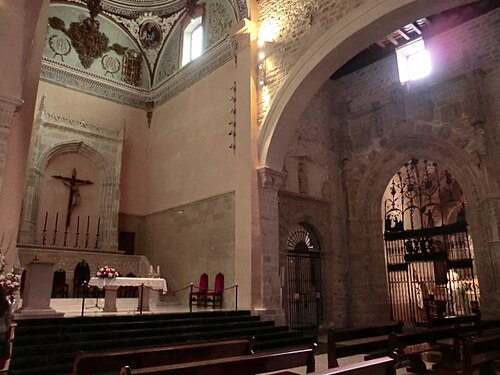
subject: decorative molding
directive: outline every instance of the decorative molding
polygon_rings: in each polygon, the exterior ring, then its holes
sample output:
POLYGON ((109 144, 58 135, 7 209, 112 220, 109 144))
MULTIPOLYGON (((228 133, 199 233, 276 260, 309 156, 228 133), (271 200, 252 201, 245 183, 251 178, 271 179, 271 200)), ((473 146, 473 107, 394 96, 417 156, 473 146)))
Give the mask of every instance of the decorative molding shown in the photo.
POLYGON ((60 62, 48 59, 44 57, 42 61, 41 79, 51 83, 99 97, 146 110, 149 102, 153 101, 157 104, 162 104, 178 94, 235 57, 237 50, 237 44, 234 39, 228 36, 206 50, 202 56, 188 64, 173 74, 164 82, 154 90, 150 91, 146 89, 139 88, 85 71, 60 62))
POLYGON ((235 46, 231 37, 227 37, 218 43, 213 45, 201 56, 197 59, 191 62, 173 74, 164 82, 153 91, 153 100, 161 104, 167 101, 229 61, 234 58, 234 50, 235 46))
POLYGON ((51 60, 44 57, 42 61, 41 75, 41 79, 61 86, 120 103, 140 108, 145 108, 151 97, 149 90, 135 87, 122 82, 115 81, 102 76, 67 65, 63 63, 51 60))
POLYGON ((92 124, 85 121, 81 121, 70 119, 54 114, 44 112, 41 118, 41 125, 57 128, 62 130, 66 129, 70 129, 74 132, 80 134, 85 134, 85 135, 108 140, 119 143, 123 142, 124 134, 124 128, 117 130, 107 128, 92 124))
POLYGON ((285 181, 287 174, 284 172, 275 170, 268 167, 263 167, 258 169, 257 168, 257 172, 259 177, 261 187, 278 191, 285 181))
MULTIPOLYGON (((186 7, 187 0, 102 0, 101 4, 103 11, 131 18, 136 18, 144 14, 145 12, 154 13, 159 16, 170 15, 186 7)), ((71 2, 82 5, 86 7, 86 2, 82 0, 66 0, 67 2, 71 2)))

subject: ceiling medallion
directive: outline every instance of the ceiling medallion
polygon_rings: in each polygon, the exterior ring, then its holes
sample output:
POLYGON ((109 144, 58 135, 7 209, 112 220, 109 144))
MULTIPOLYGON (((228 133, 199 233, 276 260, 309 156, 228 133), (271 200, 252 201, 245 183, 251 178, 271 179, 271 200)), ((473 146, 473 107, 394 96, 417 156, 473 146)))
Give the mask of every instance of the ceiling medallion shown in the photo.
POLYGON ((139 38, 143 46, 149 49, 154 49, 158 47, 161 43, 162 39, 162 33, 160 25, 156 21, 150 20, 146 20, 140 24, 139 29, 139 38))

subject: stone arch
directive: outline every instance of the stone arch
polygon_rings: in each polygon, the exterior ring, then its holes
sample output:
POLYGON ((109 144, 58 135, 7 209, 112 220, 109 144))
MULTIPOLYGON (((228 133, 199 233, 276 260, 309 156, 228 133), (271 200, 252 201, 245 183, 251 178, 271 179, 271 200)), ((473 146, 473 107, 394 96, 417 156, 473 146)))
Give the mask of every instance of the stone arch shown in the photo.
MULTIPOLYGON (((483 306, 493 304, 490 294, 494 287, 494 276, 495 270, 490 258, 488 247, 488 217, 483 206, 488 197, 488 181, 487 172, 479 168, 470 155, 465 151, 458 148, 454 145, 435 136, 412 134, 390 144, 380 152, 370 158, 370 166, 365 168, 366 172, 358 178, 350 179, 350 190, 354 194, 350 195, 349 210, 350 234, 350 249, 363 248, 371 253, 366 255, 372 262, 376 259, 377 267, 382 265, 384 256, 383 250, 381 201, 385 190, 390 180, 403 164, 413 158, 431 160, 448 169, 457 180, 461 187, 467 203, 466 210, 466 215, 470 233, 475 247, 475 262, 481 290, 481 298, 483 306)), ((362 264, 363 260, 353 260, 362 264)), ((353 285, 358 281, 353 280, 353 285)))
POLYGON ((45 171, 49 163, 57 157, 61 155, 72 153, 81 155, 90 160, 95 166, 101 177, 101 182, 102 192, 99 204, 99 216, 101 224, 100 244, 98 248, 114 249, 116 246, 116 228, 113 227, 117 221, 118 212, 114 210, 114 205, 109 203, 115 201, 119 193, 119 184, 116 180, 117 176, 114 170, 114 164, 108 160, 100 153, 84 141, 69 141, 55 144, 51 147, 41 152, 34 164, 29 170, 28 183, 26 190, 21 217, 21 224, 20 229, 19 242, 23 244, 36 244, 37 215, 39 204, 38 200, 41 190, 41 181, 43 181, 45 171))
POLYGON ((264 120, 258 142, 259 161, 261 165, 277 170, 282 169, 288 143, 294 132, 298 122, 298 118, 308 103, 324 82, 340 67, 376 39, 388 34, 397 28, 416 19, 462 5, 473 2, 472 0, 458 0, 434 2, 423 0, 370 0, 361 5, 335 24, 318 38, 306 52, 302 54, 274 97, 272 104, 264 120))

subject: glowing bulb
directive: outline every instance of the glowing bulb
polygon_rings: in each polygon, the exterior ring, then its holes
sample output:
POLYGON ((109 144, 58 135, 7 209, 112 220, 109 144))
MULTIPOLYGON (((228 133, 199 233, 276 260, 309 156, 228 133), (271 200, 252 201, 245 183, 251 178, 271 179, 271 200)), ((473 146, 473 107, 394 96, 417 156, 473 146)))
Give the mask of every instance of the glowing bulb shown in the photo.
POLYGON ((265 54, 262 50, 260 53, 259 51, 258 57, 260 60, 264 60, 265 58, 265 54))
POLYGON ((260 47, 260 48, 264 46, 265 42, 263 39, 258 39, 257 42, 258 47, 260 47))
POLYGON ((259 40, 268 41, 272 41, 276 39, 278 35, 278 31, 279 29, 277 20, 276 20, 272 18, 268 18, 263 21, 260 26, 259 31, 259 40))

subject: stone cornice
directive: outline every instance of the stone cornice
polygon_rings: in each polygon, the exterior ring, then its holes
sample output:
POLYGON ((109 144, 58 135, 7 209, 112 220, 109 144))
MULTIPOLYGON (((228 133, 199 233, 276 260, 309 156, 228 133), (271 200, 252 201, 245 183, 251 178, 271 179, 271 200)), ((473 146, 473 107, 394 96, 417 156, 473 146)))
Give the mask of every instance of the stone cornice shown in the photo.
POLYGON ((256 170, 259 176, 260 186, 263 188, 274 189, 272 190, 278 191, 281 187, 285 181, 287 175, 285 172, 279 171, 267 167, 263 167, 256 170))
POLYGON ((15 112, 18 108, 20 106, 23 104, 23 100, 19 98, 14 98, 2 95, 0 95, 0 110, 5 111, 10 111, 15 112))
POLYGON ((86 71, 74 68, 68 65, 45 58, 42 60, 41 79, 51 83, 123 104, 147 110, 147 104, 154 101, 157 106, 164 103, 221 66, 235 57, 237 50, 237 44, 233 38, 227 37, 218 43, 212 46, 201 56, 172 75, 158 87, 151 91, 133 86, 90 73, 86 71))

